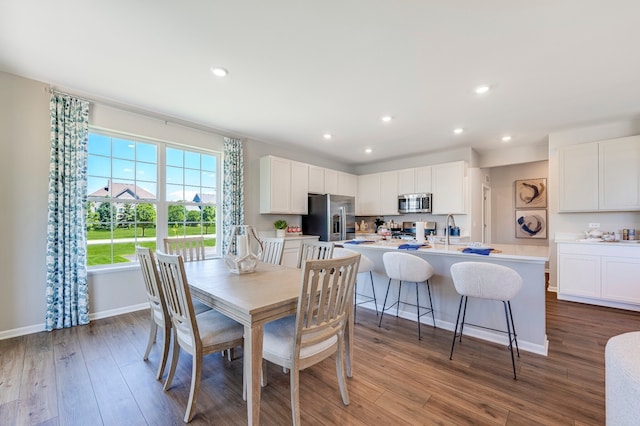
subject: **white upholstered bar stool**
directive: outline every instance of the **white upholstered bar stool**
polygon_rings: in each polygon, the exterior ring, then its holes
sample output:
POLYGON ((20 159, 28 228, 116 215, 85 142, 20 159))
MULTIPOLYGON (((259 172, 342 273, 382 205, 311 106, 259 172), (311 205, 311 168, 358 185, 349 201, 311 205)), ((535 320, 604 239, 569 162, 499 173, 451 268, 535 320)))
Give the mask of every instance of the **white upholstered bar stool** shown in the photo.
POLYGON ((504 266, 479 262, 462 262, 451 265, 450 271, 456 290, 461 296, 451 350, 450 359, 452 358, 459 322, 460 324, 460 341, 461 343, 465 319, 468 297, 499 301, 503 303, 507 328, 506 332, 502 330, 491 330, 505 332, 508 336, 508 347, 511 353, 514 381, 516 377, 515 359, 513 352, 513 343, 515 343, 518 357, 519 353, 517 338, 510 302, 515 297, 522 287, 522 278, 517 272, 510 268, 504 266), (462 321, 459 319, 462 312, 462 321))
POLYGON ((435 318, 433 308, 429 280, 434 274, 434 270, 431 264, 425 260, 417 256, 401 252, 387 252, 383 254, 383 261, 386 273, 389 278, 389 282, 381 312, 379 326, 380 327, 383 319, 384 311, 396 306, 396 317, 398 317, 399 309, 400 304, 415 306, 417 311, 418 338, 421 339, 420 318, 424 315, 431 313, 433 322, 433 327, 436 328, 435 318), (400 301, 401 290, 403 282, 413 282, 416 286, 416 305, 400 301), (419 296, 418 283, 426 283, 429 298, 430 308, 419 306, 419 296), (395 303, 387 307, 386 304, 392 280, 399 280, 398 294, 398 298, 395 303), (425 311, 421 314, 420 311, 421 308, 425 311))
MULTIPOLYGON (((358 275, 369 273, 372 291, 372 296, 358 292, 358 282, 356 282, 354 292, 354 324, 357 311, 355 309, 357 305, 373 301, 376 314, 378 317, 377 303, 372 273, 375 265, 369 258, 361 254, 361 257, 358 271, 358 275)), ((358 254, 356 251, 351 250, 339 247, 334 247, 332 258, 340 258, 358 254)))

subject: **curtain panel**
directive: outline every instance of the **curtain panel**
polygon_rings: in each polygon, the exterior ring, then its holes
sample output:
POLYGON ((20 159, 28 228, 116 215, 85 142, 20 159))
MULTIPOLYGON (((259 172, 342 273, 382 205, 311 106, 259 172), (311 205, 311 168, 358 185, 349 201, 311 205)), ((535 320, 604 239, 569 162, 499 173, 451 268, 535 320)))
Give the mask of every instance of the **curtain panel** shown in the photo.
POLYGON ((230 235, 234 225, 244 225, 244 171, 243 148, 241 140, 225 137, 224 140, 224 153, 223 174, 224 178, 223 187, 223 242, 221 255, 225 253, 229 244, 230 235))
POLYGON ((48 206, 46 300, 47 308, 45 322, 45 330, 51 330, 89 323, 86 248, 87 239, 86 230, 88 125, 89 103, 63 94, 53 93, 50 100, 50 133, 51 141, 48 206))

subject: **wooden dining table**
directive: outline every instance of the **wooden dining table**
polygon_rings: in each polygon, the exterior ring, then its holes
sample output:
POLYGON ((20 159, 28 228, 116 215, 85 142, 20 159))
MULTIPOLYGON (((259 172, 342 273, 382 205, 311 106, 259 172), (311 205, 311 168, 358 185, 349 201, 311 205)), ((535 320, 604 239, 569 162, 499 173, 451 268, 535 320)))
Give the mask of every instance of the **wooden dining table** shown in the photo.
MULTIPOLYGON (((232 273, 226 267, 223 259, 210 259, 205 261, 188 262, 184 264, 191 295, 211 307, 244 325, 244 373, 247 389, 247 420, 249 425, 258 425, 260 417, 261 377, 264 323, 296 313, 303 270, 259 262, 254 273, 240 274, 232 273)), ((345 333, 346 341, 346 365, 347 375, 351 378, 351 343, 353 339, 353 305, 352 303, 345 333)))

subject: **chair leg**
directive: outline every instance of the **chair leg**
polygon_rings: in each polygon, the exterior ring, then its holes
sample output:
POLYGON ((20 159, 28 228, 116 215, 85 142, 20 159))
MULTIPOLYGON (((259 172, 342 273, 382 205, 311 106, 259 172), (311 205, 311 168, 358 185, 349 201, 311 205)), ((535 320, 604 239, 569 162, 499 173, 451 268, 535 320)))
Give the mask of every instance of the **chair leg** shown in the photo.
POLYGON ((430 306, 432 317, 433 323, 433 327, 436 328, 436 325, 434 312, 433 307, 431 294, 430 289, 430 285, 429 280, 426 281, 428 293, 429 298, 430 306))
POLYGON ((459 340, 461 343, 462 339, 463 331, 466 318, 466 312, 468 300, 468 296, 463 297, 465 298, 463 311, 462 318, 462 322, 460 328, 460 338, 459 340))
POLYGON ((158 326, 153 317, 153 309, 151 312, 151 323, 150 332, 148 340, 148 342, 145 353, 143 357, 143 360, 147 361, 150 352, 152 347, 156 340, 157 330, 158 326))
POLYGON ((156 378, 159 380, 161 379, 164 372, 168 356, 171 339, 171 329, 168 327, 163 327, 163 332, 164 330, 162 354, 156 378))
POLYGON ((175 330, 172 334, 173 338, 172 353, 172 357, 169 372, 163 388, 165 391, 169 389, 171 385, 175 372, 177 365, 180 350, 180 346, 177 342, 177 338, 175 330))
POLYGON ((400 316, 399 315, 399 309, 401 292, 402 282, 403 281, 399 280, 398 296, 397 300, 396 309, 396 317, 400 316))
POLYGON ((419 293, 418 284, 416 281, 415 285, 416 291, 416 302, 417 318, 418 334, 419 340, 421 340, 421 336, 420 319, 420 314, 419 297, 419 293))
POLYGON ((292 418, 292 422, 294 426, 301 424, 300 414, 299 399, 299 370, 297 367, 291 369, 290 374, 290 382, 291 400, 292 418))
POLYGON ((509 307, 509 312, 511 320, 511 323, 513 331, 514 341, 516 345, 517 355, 519 357, 520 357, 519 352, 517 337, 517 334, 515 328, 515 324, 513 318, 510 302, 511 301, 507 301, 508 309, 509 307))
POLYGON ((460 318, 460 315, 462 310, 462 306, 464 298, 464 296, 461 296, 460 301, 456 322, 454 330, 451 349, 450 356, 450 360, 452 360, 452 356, 454 348, 457 335, 457 331, 460 318))
POLYGON ((357 309, 357 294, 358 296, 357 289, 357 283, 358 285, 357 278, 356 277, 356 281, 354 284, 354 314, 353 319, 354 325, 356 321, 357 309))
POLYGON ((376 316, 378 316, 377 303, 377 301, 375 293, 375 287, 373 279, 372 273, 370 270, 370 275, 372 291, 374 303, 375 310, 376 312, 376 316))
POLYGON ((379 328, 381 325, 386 305, 387 298, 389 293, 391 283, 391 279, 389 279, 387 290, 385 296, 384 303, 383 301, 383 306, 381 310, 379 324, 379 328))
POLYGON ((185 414, 184 421, 186 423, 190 422, 193 416, 195 409, 199 388, 201 375, 202 363, 202 353, 198 353, 193 356, 192 370, 192 374, 189 398, 185 414))
POLYGON ((503 301, 504 309, 505 313, 505 317, 507 325, 507 331, 509 342, 509 346, 508 346, 511 354, 512 366, 513 368, 514 380, 517 380, 516 373, 515 360, 513 351, 513 347, 511 333, 511 327, 509 318, 509 314, 507 306, 507 302, 503 301))
POLYGON ((349 405, 349 399, 347 387, 346 382, 346 378, 344 362, 345 357, 344 342, 344 335, 341 333, 338 337, 338 351, 336 355, 336 369, 337 377, 342 398, 344 405, 349 405))

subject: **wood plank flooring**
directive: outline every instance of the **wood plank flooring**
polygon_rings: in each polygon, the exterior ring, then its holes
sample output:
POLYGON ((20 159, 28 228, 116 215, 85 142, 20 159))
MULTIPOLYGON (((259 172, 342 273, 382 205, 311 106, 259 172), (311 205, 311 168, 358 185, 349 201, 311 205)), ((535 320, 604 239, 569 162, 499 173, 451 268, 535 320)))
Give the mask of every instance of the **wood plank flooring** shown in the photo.
MULTIPOLYGON (((340 397, 333 358, 301 373, 300 394, 303 422, 307 424, 394 425, 474 424, 481 425, 599 425, 605 424, 604 381, 604 348, 609 338, 620 333, 637 330, 640 325, 638 313, 558 301, 552 292, 547 297, 547 331, 550 344, 548 358, 522 351, 517 363, 518 381, 513 381, 508 350, 501 346, 465 337, 450 362, 449 353, 452 335, 449 331, 424 327, 422 341, 418 341, 415 323, 388 316, 380 329, 374 312, 359 307, 355 332, 354 377, 348 380, 350 406, 344 406, 340 397)), ((148 310, 94 321, 90 325, 48 333, 44 332, 0 341, 0 425, 181 425, 188 396, 191 368, 191 357, 182 355, 172 388, 165 393, 155 375, 161 344, 156 344, 147 363, 142 360, 148 333, 148 310)), ((205 358, 202 381, 193 424, 246 425, 246 406, 242 399, 242 357, 229 362, 217 353, 205 358)), ((268 386, 262 392, 262 423, 266 425, 290 425, 289 378, 278 367, 269 366, 268 386)))

